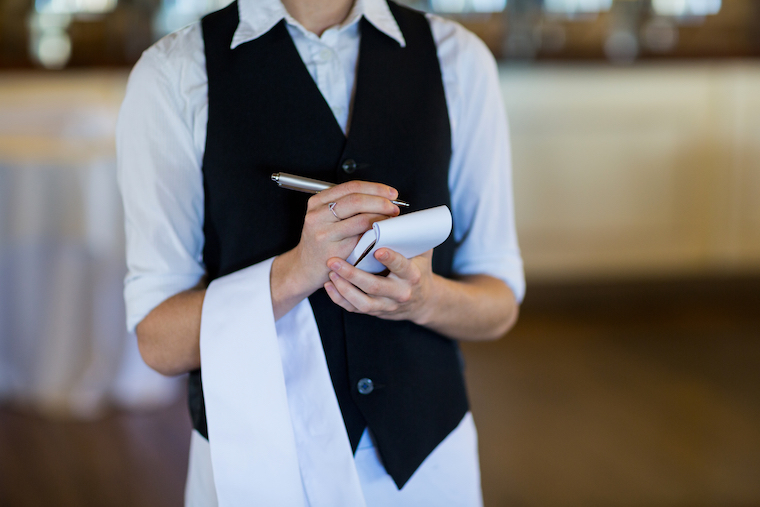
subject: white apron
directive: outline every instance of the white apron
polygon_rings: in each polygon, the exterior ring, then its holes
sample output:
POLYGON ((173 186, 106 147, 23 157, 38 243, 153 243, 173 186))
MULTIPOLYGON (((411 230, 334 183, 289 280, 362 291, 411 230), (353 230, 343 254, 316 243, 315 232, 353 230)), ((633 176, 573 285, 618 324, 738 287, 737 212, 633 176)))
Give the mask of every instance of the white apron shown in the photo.
POLYGON ((400 492, 383 467, 369 434, 365 431, 354 458, 330 377, 318 330, 310 304, 306 298, 275 324, 272 310, 269 278, 273 258, 215 280, 208 287, 203 306, 200 339, 203 389, 210 441, 193 431, 185 505, 314 507, 431 505, 444 506, 482 506, 475 426, 468 412, 460 425, 433 451, 400 492))

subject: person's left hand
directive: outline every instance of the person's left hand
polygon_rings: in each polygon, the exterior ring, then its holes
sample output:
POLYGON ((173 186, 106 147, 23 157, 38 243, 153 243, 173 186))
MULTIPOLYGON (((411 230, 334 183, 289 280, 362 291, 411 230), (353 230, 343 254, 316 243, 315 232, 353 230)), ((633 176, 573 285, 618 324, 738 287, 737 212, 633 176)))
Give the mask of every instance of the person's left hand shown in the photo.
POLYGON ((353 266, 341 258, 330 258, 328 262, 330 281, 323 285, 333 302, 350 312, 366 314, 389 320, 409 320, 422 325, 427 321, 434 278, 432 271, 432 250, 411 259, 407 259, 399 253, 386 248, 382 248, 375 252, 375 258, 389 269, 389 276, 380 276, 368 273, 353 266))

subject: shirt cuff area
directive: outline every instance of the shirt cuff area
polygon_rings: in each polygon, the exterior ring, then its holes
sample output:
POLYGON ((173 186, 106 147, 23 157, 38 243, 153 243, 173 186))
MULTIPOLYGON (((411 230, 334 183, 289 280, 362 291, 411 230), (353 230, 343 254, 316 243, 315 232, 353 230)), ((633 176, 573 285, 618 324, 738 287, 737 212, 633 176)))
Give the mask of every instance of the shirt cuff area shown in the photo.
POLYGON ((128 331, 134 332, 136 327, 153 309, 172 296, 196 286, 202 278, 202 274, 190 274, 186 275, 147 275, 128 277, 125 283, 124 295, 125 299, 128 331))
POLYGON ((514 294, 518 304, 522 303, 525 293, 525 280, 522 262, 520 259, 507 259, 496 257, 481 257, 476 259, 470 259, 466 262, 455 263, 453 271, 458 275, 472 275, 481 274, 491 276, 505 282, 514 294))

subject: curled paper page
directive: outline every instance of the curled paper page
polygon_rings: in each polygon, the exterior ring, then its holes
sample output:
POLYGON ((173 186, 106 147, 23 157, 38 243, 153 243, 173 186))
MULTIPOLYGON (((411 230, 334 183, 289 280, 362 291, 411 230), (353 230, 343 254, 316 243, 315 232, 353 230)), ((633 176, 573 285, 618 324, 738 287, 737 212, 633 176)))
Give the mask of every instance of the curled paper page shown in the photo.
POLYGON ((450 234, 452 227, 452 219, 450 211, 446 205, 435 207, 373 223, 373 229, 366 232, 359 241, 353 252, 346 260, 357 267, 369 273, 379 273, 385 270, 385 266, 375 259, 374 254, 379 248, 388 248, 410 258, 421 254, 443 243, 450 234))

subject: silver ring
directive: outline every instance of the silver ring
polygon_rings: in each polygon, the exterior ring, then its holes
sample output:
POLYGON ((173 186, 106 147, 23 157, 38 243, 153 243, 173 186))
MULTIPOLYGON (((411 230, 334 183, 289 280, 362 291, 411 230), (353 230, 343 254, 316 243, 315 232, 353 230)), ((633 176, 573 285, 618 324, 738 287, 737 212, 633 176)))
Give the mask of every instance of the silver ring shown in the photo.
POLYGON ((339 221, 342 220, 336 213, 334 209, 337 203, 335 202, 330 202, 329 205, 328 204, 330 210, 335 217, 335 218, 339 220, 339 221))

